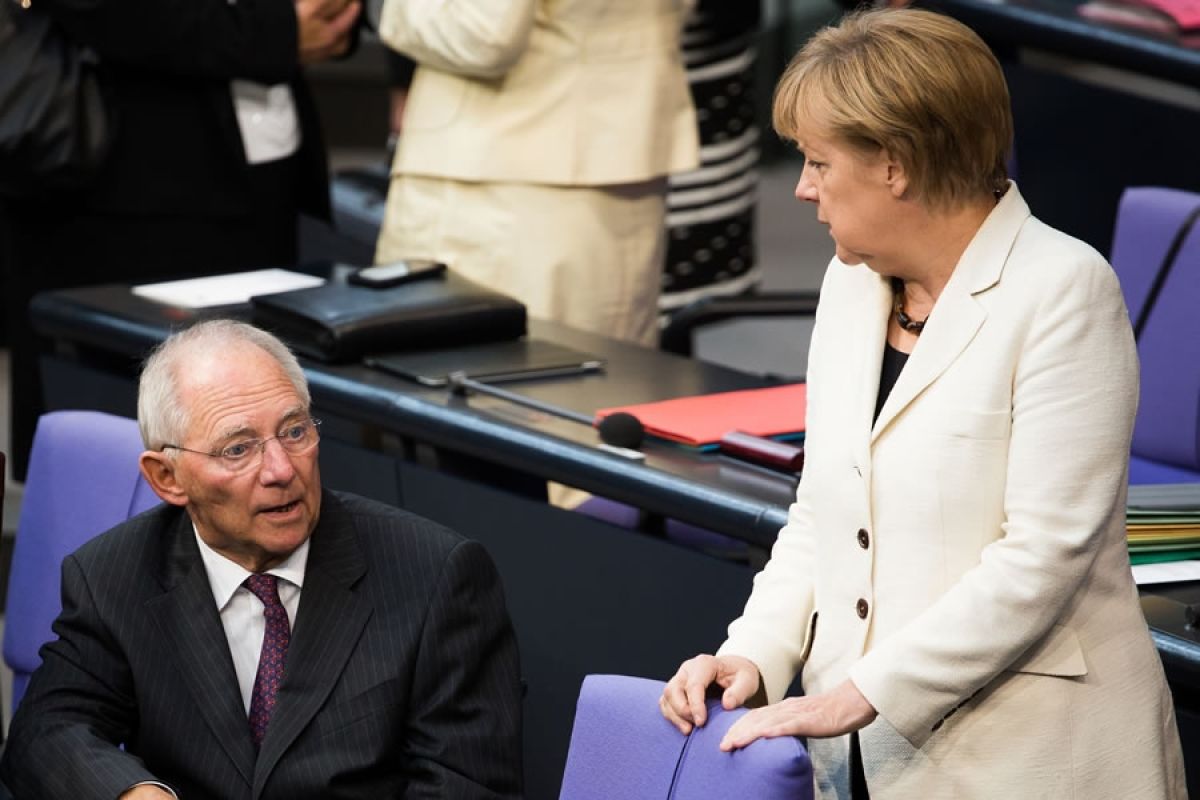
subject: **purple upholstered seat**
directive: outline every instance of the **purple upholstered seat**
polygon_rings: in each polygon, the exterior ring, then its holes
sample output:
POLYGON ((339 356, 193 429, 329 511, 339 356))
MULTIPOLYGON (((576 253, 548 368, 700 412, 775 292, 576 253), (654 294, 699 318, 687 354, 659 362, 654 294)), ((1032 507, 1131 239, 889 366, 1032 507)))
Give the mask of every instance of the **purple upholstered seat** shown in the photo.
MULTIPOLYGON (((1132 484, 1200 481, 1200 224, 1187 234, 1137 341, 1141 365, 1141 397, 1133 438, 1130 478, 1132 484)), ((1112 263, 1120 279, 1132 320, 1143 317, 1156 273, 1182 224, 1200 208, 1200 194, 1156 187, 1127 188, 1120 202, 1114 236, 1112 263)))
POLYGON ((136 421, 93 411, 61 411, 41 416, 35 434, 20 513, 8 588, 3 649, 4 661, 14 672, 12 708, 19 703, 31 673, 40 665, 39 647, 53 637, 51 625, 61 609, 60 589, 61 563, 64 557, 98 534, 159 502, 139 473, 138 458, 143 448, 136 421))
POLYGON ((723 754, 717 747, 725 732, 746 710, 723 711, 718 700, 709 700, 709 722, 685 738, 659 714, 657 702, 664 686, 663 682, 617 675, 592 675, 585 678, 578 703, 560 800, 705 800, 709 798, 754 798, 758 800, 809 800, 814 794, 809 756, 797 738, 786 737, 759 740, 743 750, 723 754))

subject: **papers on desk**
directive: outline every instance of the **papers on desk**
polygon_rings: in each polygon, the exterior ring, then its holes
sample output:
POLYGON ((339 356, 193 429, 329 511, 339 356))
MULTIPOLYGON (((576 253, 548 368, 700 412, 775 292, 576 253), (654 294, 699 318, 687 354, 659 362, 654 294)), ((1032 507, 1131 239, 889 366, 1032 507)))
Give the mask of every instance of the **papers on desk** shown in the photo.
POLYGON ((1127 534, 1130 557, 1138 583, 1200 579, 1200 536, 1200 484, 1131 485, 1127 505, 1127 534))
POLYGON ((1154 484, 1134 485, 1129 487, 1127 505, 1131 512, 1142 514, 1167 513, 1181 512, 1185 514, 1195 514, 1200 520, 1200 483, 1181 483, 1179 484, 1154 484))
POLYGON ((1137 565, 1132 566, 1135 583, 1140 586, 1164 583, 1184 582, 1200 580, 1200 560, 1184 560, 1178 561, 1137 565))
POLYGON ((282 269, 264 269, 253 271, 141 285, 131 288, 134 294, 156 302, 186 308, 201 308, 249 303, 251 297, 319 286, 325 283, 324 279, 310 275, 282 269))
POLYGON ((730 431, 739 431, 761 437, 791 438, 799 436, 804 430, 806 406, 806 384, 801 383, 781 386, 679 398, 663 401, 597 410, 597 420, 618 412, 626 412, 638 418, 649 435, 694 447, 712 449, 730 431))

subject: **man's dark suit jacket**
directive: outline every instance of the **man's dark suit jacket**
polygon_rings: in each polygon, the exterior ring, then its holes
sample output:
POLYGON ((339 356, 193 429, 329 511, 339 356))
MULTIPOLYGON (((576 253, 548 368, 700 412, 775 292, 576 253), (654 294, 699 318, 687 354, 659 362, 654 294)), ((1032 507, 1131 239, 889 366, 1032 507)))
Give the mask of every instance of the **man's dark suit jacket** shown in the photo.
POLYGON ((483 547, 410 513, 350 495, 326 491, 311 548, 278 702, 260 752, 255 753, 228 646, 188 515, 174 506, 159 506, 96 538, 64 561, 64 610, 53 628, 60 638, 42 648, 42 661, 14 718, 0 770, 17 799, 112 798, 134 783, 157 779, 188 799, 487 798, 521 795, 520 693, 517 649, 497 572, 483 547))

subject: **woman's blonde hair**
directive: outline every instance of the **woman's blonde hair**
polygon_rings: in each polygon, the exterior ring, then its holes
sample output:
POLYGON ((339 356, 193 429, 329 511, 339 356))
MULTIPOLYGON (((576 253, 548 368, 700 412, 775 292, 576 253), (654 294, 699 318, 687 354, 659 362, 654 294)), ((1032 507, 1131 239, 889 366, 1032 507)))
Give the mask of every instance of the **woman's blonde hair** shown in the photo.
POLYGON ((776 87, 772 121, 779 135, 795 141, 799 130, 817 130, 868 155, 884 151, 905 168, 911 195, 930 207, 945 208, 976 200, 982 195, 1003 190, 1007 180, 1006 159, 1012 144, 1013 129, 1009 93, 999 63, 984 42, 966 26, 941 14, 911 9, 889 9, 852 13, 835 26, 819 31, 791 61, 776 87))

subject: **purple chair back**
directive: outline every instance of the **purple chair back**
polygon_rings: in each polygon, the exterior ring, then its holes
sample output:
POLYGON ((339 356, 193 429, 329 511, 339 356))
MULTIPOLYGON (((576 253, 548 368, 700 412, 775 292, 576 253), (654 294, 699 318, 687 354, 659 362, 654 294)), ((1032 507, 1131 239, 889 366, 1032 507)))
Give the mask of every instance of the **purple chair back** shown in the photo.
POLYGON ((1167 253, 1176 234, 1184 223, 1200 206, 1200 195, 1179 190, 1156 187, 1129 187, 1122 194, 1115 223, 1111 257, 1111 262, 1119 277, 1131 320, 1138 319, 1143 310, 1158 268, 1167 253))
POLYGON ((723 711, 718 700, 708 701, 709 722, 685 738, 660 715, 657 702, 664 686, 663 682, 618 675, 593 675, 585 677, 580 696, 559 800, 700 800, 717 797, 745 797, 760 800, 810 800, 813 795, 812 772, 807 753, 799 740, 789 737, 759 740, 743 750, 723 754, 717 747, 725 732, 746 710, 723 711))
POLYGON ((1114 236, 1112 263, 1119 277, 1132 320, 1147 316, 1138 341, 1141 370, 1140 404, 1134 432, 1130 476, 1131 484, 1200 481, 1200 305, 1200 224, 1193 227, 1183 241, 1151 310, 1146 316, 1146 307, 1156 276, 1179 230, 1200 208, 1200 194, 1156 187, 1127 188, 1121 199, 1114 236))
POLYGON ((64 411, 46 414, 39 419, 33 443, 18 524, 8 589, 3 647, 4 661, 14 672, 12 708, 18 706, 30 676, 40 664, 39 648, 53 637, 51 626, 61 609, 61 563, 65 557, 94 536, 160 502, 139 474, 138 460, 143 448, 136 421, 93 411, 64 411))

